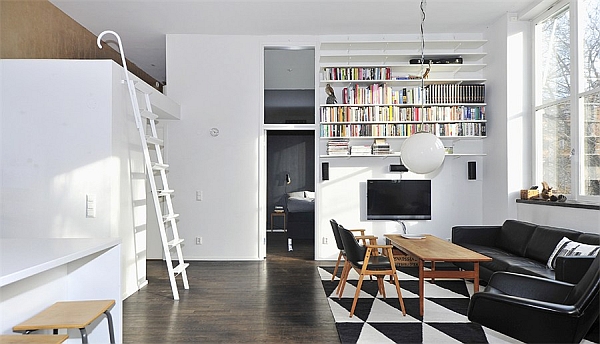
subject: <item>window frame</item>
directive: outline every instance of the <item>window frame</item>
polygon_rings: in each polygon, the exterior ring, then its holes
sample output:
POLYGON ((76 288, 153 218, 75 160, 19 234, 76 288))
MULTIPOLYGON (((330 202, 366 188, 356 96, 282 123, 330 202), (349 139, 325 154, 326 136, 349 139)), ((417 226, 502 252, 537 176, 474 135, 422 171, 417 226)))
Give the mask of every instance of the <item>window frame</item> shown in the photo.
POLYGON ((573 200, 596 203, 600 202, 600 195, 584 195, 583 176, 584 178, 583 154, 585 154, 584 139, 584 109, 581 105, 585 96, 597 92, 597 89, 585 91, 583 72, 583 21, 578 20, 582 10, 579 5, 579 0, 564 0, 555 4, 544 13, 535 18, 531 23, 532 43, 532 93, 534 97, 532 104, 533 132, 533 156, 532 179, 541 183, 543 176, 543 150, 541 118, 537 115, 537 111, 565 102, 569 104, 571 115, 570 133, 571 155, 571 179, 570 183, 571 193, 565 195, 568 199, 573 200), (569 96, 544 103, 537 104, 539 91, 538 86, 538 39, 536 31, 537 25, 550 18, 566 10, 569 10, 570 42, 570 83, 571 87, 569 96))

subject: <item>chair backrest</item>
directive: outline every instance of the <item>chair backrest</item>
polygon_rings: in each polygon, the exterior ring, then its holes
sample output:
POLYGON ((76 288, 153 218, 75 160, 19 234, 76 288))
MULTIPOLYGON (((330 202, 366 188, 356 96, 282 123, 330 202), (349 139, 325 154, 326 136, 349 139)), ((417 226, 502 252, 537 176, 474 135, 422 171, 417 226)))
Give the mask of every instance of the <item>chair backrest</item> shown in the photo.
POLYGON ((333 219, 331 219, 330 222, 334 235, 337 247, 340 250, 344 250, 344 248, 339 232, 339 226, 337 222, 333 219))
POLYGON ((341 225, 338 226, 339 233, 343 244, 344 250, 346 254, 346 259, 353 264, 357 265, 359 261, 363 261, 365 257, 365 248, 361 247, 356 239, 352 233, 341 225))
POLYGON ((600 288, 600 255, 597 255, 587 272, 571 291, 565 300, 565 304, 573 305, 581 310, 585 309, 595 298, 597 299, 600 288))

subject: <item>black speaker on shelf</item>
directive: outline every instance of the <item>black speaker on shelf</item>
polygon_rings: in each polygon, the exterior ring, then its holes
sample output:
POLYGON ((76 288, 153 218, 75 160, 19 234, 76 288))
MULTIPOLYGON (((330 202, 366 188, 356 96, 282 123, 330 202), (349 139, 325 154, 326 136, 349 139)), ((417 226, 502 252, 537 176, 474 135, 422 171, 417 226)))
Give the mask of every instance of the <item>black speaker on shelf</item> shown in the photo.
POLYGON ((322 180, 329 180, 329 162, 322 162, 322 170, 321 172, 322 180))
POLYGON ((477 179, 476 174, 476 162, 474 161, 469 161, 468 164, 468 180, 475 180, 477 179))

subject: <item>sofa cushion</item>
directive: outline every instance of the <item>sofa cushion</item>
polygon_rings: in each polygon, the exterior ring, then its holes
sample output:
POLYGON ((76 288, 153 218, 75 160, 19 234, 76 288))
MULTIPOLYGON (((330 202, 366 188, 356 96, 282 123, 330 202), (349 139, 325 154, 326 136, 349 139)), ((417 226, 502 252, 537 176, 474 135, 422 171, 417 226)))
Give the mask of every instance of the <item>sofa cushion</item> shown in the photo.
POLYGON ((462 244, 462 246, 491 258, 492 258, 492 261, 481 262, 480 265, 494 271, 507 271, 509 264, 509 258, 513 258, 517 256, 495 247, 483 246, 471 244, 462 244))
POLYGON ((574 230, 545 226, 537 226, 535 229, 527 245, 524 256, 538 261, 545 264, 556 247, 559 241, 564 237, 566 237, 572 240, 576 240, 580 236, 581 232, 573 231, 574 230))
POLYGON ((547 263, 547 267, 554 270, 556 263, 556 257, 561 256, 588 256, 593 257, 597 256, 600 250, 600 246, 596 245, 583 244, 579 242, 573 241, 566 237, 564 237, 557 245, 555 249, 549 258, 547 263))
POLYGON ((507 271, 517 273, 535 276, 547 278, 551 279, 555 279, 555 272, 547 267, 544 263, 539 262, 535 260, 525 258, 518 261, 512 261, 507 271))
POLYGON ((513 220, 506 220, 502 226, 496 245, 499 248, 519 256, 524 256, 525 251, 527 244, 537 225, 525 222, 513 220))

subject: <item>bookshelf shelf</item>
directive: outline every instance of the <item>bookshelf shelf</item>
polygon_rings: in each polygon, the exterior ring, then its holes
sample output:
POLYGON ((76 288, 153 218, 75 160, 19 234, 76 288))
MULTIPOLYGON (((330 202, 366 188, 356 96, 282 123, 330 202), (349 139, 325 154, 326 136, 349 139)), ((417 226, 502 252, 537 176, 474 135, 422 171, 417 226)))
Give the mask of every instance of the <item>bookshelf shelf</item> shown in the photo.
MULTIPOLYGON (((368 151, 368 146, 376 141, 390 139, 388 151, 397 152, 403 140, 418 131, 430 131, 443 140, 479 140, 485 138, 487 131, 485 91, 483 71, 486 66, 483 60, 487 55, 483 48, 487 41, 475 39, 426 40, 425 51, 421 56, 422 41, 418 39, 399 41, 347 41, 343 39, 339 41, 321 41, 319 52, 320 105, 319 116, 321 158, 399 157, 399 154, 344 154, 344 150, 361 153, 368 151), (427 67, 415 62, 422 56, 426 59, 448 59, 439 63, 432 63, 427 78, 423 80, 419 78, 427 67), (325 88, 330 86, 334 89, 337 103, 328 105, 325 88), (339 155, 325 154, 331 150, 335 153, 343 152, 339 155)), ((459 157, 466 154, 449 154, 448 156, 459 157)), ((468 154, 475 156, 482 154, 468 154)))
MULTIPOLYGON (((383 154, 375 155, 377 154, 354 155, 320 155, 320 158, 339 158, 343 159, 354 158, 389 158, 398 157, 402 156, 398 153, 393 154, 383 154)), ((446 154, 446 157, 468 157, 485 156, 488 154, 470 153, 466 153, 462 154, 458 153, 451 154, 446 154)))

